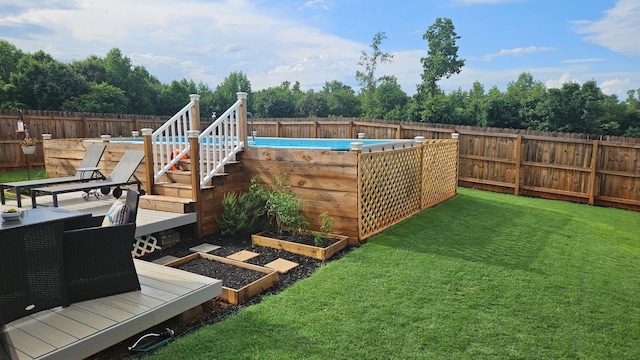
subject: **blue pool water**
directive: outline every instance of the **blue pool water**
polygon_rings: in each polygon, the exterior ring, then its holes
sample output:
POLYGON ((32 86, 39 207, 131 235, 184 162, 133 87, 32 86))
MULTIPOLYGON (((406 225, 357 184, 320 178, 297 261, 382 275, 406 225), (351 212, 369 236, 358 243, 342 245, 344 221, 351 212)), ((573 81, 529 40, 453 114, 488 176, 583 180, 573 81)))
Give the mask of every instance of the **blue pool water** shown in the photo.
MULTIPOLYGON (((364 147, 371 146, 397 143, 397 140, 381 139, 341 139, 331 138, 327 139, 305 138, 287 138, 265 137, 254 137, 248 136, 248 146, 265 147, 303 148, 312 149, 348 150, 352 142, 362 142, 364 147)), ((111 139, 112 142, 143 142, 143 138, 121 138, 111 139)), ((183 143, 187 139, 182 139, 183 143)))
POLYGON ((349 150, 351 142, 362 142, 364 146, 384 144, 394 142, 390 140, 378 139, 339 139, 331 138, 327 139, 305 138, 284 138, 262 137, 248 137, 248 146, 299 148, 321 149, 342 150, 349 150))

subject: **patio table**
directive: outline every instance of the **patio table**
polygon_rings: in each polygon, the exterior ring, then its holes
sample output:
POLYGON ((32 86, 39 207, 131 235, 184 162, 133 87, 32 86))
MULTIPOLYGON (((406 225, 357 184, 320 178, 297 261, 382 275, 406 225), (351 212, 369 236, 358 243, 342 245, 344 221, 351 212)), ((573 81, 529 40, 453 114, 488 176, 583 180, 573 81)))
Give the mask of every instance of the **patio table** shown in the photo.
POLYGON ((60 208, 39 208, 23 210, 19 221, 3 221, 0 226, 0 318, 6 323, 31 314, 58 306, 69 306, 64 279, 63 254, 63 238, 65 228, 75 221, 79 221, 90 218, 92 214, 60 208))

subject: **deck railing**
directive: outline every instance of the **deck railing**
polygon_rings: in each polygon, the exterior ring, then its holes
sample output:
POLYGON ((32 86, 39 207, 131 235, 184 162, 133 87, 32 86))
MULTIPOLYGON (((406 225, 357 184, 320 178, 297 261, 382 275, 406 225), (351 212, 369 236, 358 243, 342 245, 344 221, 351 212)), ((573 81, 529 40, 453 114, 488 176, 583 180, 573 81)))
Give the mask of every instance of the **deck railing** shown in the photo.
POLYGON ((190 95, 191 101, 163 125, 152 133, 151 139, 153 146, 153 166, 154 182, 173 167, 181 159, 190 151, 190 145, 187 136, 188 131, 193 130, 194 108, 197 108, 197 103, 199 99, 199 95, 190 95))
POLYGON ((147 154, 151 154, 153 158, 146 167, 152 176, 147 179, 155 183, 168 171, 176 168, 179 161, 184 158, 188 158, 189 153, 193 150, 198 163, 193 165, 200 171, 192 171, 192 177, 199 173, 199 178, 192 178, 193 184, 199 184, 201 188, 219 171, 230 161, 235 159, 235 155, 243 149, 246 141, 245 126, 247 93, 239 92, 237 101, 227 110, 203 131, 199 133, 199 95, 190 95, 191 101, 163 125, 152 133, 150 129, 142 129, 147 154), (198 134, 198 142, 191 142, 190 137, 196 138, 194 134, 198 134))
POLYGON ((200 186, 204 186, 215 174, 223 168, 226 163, 234 159, 236 154, 243 149, 244 145, 243 133, 241 123, 240 110, 244 99, 239 96, 237 101, 226 111, 220 116, 198 136, 200 167, 200 186))

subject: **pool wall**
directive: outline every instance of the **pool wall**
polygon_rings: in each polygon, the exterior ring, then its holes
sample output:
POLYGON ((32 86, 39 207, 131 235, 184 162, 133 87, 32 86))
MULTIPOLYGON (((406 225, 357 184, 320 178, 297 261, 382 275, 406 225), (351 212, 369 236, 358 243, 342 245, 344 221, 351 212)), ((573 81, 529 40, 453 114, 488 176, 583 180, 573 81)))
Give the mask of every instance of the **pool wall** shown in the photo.
MULTIPOLYGON (((304 199, 303 213, 311 223, 312 230, 319 230, 320 214, 327 212, 334 220, 334 228, 332 232, 348 236, 351 244, 356 244, 411 215, 421 210, 446 200, 456 194, 458 146, 457 140, 428 140, 420 145, 372 152, 340 151, 313 149, 295 149, 268 147, 249 147, 237 155, 238 161, 224 167, 225 176, 215 177, 215 183, 201 190, 198 216, 198 233, 204 236, 220 231, 215 220, 222 216, 222 200, 225 193, 248 191, 251 177, 258 175, 267 184, 274 185, 274 175, 286 173, 293 191, 304 199)), ((46 171, 52 177, 73 175, 89 142, 82 139, 48 140, 44 142, 46 171)), ((99 166, 107 176, 113 169, 127 149, 142 149, 142 143, 109 142, 99 166)), ((136 176, 143 181, 143 189, 148 189, 144 161, 136 172, 136 176)))
POLYGON ((319 229, 320 214, 326 211, 334 220, 334 228, 332 232, 350 237, 350 243, 359 243, 358 228, 358 153, 347 151, 334 151, 311 149, 296 149, 261 147, 248 147, 238 157, 248 180, 257 174, 266 183, 275 187, 274 176, 281 173, 286 173, 289 177, 289 183, 296 194, 304 199, 303 213, 312 225, 312 229, 319 229))

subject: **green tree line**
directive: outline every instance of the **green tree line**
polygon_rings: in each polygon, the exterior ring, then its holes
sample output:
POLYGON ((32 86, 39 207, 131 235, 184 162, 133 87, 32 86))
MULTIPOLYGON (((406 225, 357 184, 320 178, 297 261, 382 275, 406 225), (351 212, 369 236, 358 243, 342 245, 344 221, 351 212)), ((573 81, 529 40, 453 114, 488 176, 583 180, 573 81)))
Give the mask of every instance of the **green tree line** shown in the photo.
POLYGON ((627 91, 627 99, 619 100, 616 95, 605 95, 593 79, 582 84, 566 83, 560 88, 549 88, 525 71, 503 91, 494 86, 487 90, 484 85, 476 81, 469 90, 458 89, 447 93, 440 88, 439 81, 459 73, 466 62, 458 57, 456 41, 460 39, 451 20, 440 17, 422 34, 426 44, 425 56, 421 58, 423 72, 415 94, 411 97, 402 89, 394 75, 377 75, 377 65, 393 61, 393 56, 381 50, 387 35, 383 32, 376 33, 368 51, 362 51, 355 75, 360 91, 338 80, 326 81, 322 89, 302 91, 300 82, 287 82, 254 92, 246 75, 241 72, 232 72, 215 87, 185 79, 162 83, 142 66, 136 65, 117 48, 113 48, 103 57, 92 55, 83 60, 64 63, 41 51, 26 53, 5 40, 0 40, 0 108, 76 111, 80 112, 137 114, 171 116, 185 105, 189 94, 200 94, 201 117, 206 118, 222 113, 236 101, 236 92, 243 91, 249 93, 249 110, 257 117, 282 118, 299 117, 355 117, 478 126, 640 137, 640 89, 627 91))

